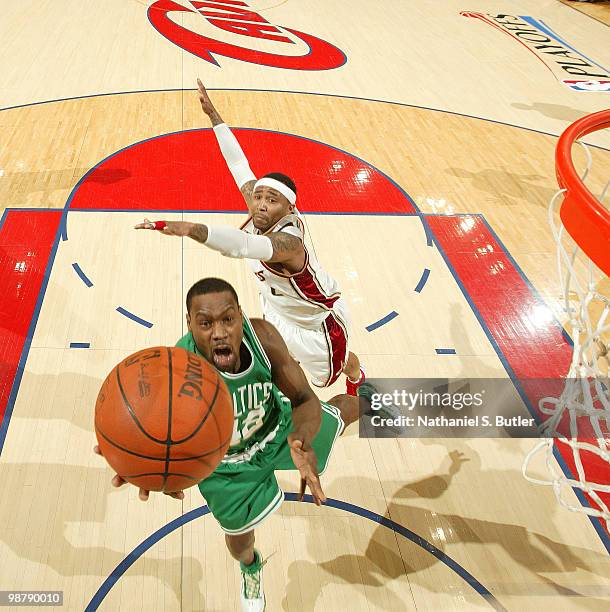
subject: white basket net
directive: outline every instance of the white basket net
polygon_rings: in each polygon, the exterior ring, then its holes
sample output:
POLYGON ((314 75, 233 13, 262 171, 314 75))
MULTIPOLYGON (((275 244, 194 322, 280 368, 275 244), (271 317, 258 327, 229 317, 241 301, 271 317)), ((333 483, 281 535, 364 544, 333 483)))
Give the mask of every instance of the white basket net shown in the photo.
MULTIPOLYGON (((545 397, 539 401, 539 410, 545 419, 541 429, 543 439, 529 452, 524 461, 522 471, 526 479, 535 484, 552 486, 559 503, 567 509, 597 517, 606 522, 606 529, 610 528, 610 509, 600 494, 610 494, 610 394, 608 386, 608 337, 610 333, 610 299, 607 290, 600 291, 608 279, 578 247, 564 229, 556 209, 557 204, 562 201, 565 189, 561 189, 552 198, 548 211, 549 221, 557 248, 557 264, 560 278, 564 310, 568 318, 567 325, 571 330, 574 347, 570 367, 560 397, 545 397), (554 445, 558 450, 572 452, 575 468, 574 479, 564 474, 554 456, 554 445), (533 477, 529 472, 533 459, 543 455, 548 475, 544 479, 533 477), (581 505, 570 492, 571 487, 586 493, 593 502, 590 507, 581 505), (592 464, 596 466, 594 480, 588 467, 592 464)), ((585 182, 592 165, 591 153, 584 143, 579 142, 586 154, 587 166, 581 178, 585 182)), ((603 204, 610 182, 603 189, 599 199, 603 204)))

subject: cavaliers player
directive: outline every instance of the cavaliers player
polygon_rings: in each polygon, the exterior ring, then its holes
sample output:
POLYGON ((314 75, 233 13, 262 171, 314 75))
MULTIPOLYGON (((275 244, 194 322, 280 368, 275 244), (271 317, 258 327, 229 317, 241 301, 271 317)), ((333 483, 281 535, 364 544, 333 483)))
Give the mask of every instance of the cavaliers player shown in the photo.
POLYGON ((187 236, 226 256, 248 259, 258 284, 264 315, 279 331, 295 359, 308 371, 315 386, 324 387, 332 385, 343 371, 347 378, 347 394, 357 395, 357 389, 365 381, 358 357, 348 349, 349 313, 337 283, 321 266, 304 244, 304 226, 296 208, 297 190, 293 181, 282 173, 271 173, 257 180, 238 142, 213 105, 202 83, 198 80, 200 102, 203 110, 210 119, 222 154, 248 206, 250 217, 240 229, 226 226, 212 226, 187 222, 143 221, 135 229, 157 229, 168 235, 187 236))

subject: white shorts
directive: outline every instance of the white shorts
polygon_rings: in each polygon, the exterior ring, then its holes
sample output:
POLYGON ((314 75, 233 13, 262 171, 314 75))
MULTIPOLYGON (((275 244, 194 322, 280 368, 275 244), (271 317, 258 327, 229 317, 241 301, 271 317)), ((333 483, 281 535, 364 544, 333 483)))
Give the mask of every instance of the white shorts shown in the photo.
POLYGON ((338 299, 322 324, 318 329, 309 329, 301 327, 283 317, 274 310, 268 308, 264 313, 264 318, 275 326, 286 343, 291 354, 310 375, 314 385, 318 387, 326 387, 332 385, 337 379, 345 366, 348 356, 348 332, 349 312, 343 299, 338 299))

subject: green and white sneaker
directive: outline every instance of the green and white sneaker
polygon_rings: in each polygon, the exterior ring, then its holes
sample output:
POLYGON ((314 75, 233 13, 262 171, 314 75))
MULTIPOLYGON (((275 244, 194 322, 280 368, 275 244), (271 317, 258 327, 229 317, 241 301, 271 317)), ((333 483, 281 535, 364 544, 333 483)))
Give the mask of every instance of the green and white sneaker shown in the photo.
POLYGON ((393 425, 384 425, 385 428, 395 433, 404 433, 405 429, 400 423, 401 415, 401 411, 399 407, 394 405, 388 406, 383 405, 374 410, 371 405, 373 395, 378 394, 378 390, 370 381, 365 381, 358 389, 358 394, 361 405, 361 413, 369 417, 377 415, 387 422, 393 421, 393 425))
POLYGON ((255 549, 254 551, 255 559, 253 563, 247 566, 240 562, 241 576, 241 604, 243 612, 263 612, 265 609, 265 598, 263 586, 262 568, 265 563, 262 558, 261 554, 255 549))

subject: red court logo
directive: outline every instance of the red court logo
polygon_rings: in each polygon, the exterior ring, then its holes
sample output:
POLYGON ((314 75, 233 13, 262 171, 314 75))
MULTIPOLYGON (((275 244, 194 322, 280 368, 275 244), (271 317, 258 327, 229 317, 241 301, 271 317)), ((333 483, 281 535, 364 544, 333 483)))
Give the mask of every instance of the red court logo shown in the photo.
POLYGON ((346 55, 335 46, 317 37, 289 28, 275 26, 251 9, 246 3, 237 0, 205 1, 190 0, 181 4, 172 0, 158 0, 148 8, 148 18, 155 29, 166 38, 183 49, 209 62, 220 66, 212 54, 221 55, 256 64, 295 70, 327 70, 339 67, 346 62, 346 55), (278 44, 294 46, 299 41, 305 43, 310 50, 301 56, 265 51, 229 43, 194 31, 177 23, 168 16, 172 13, 185 13, 201 15, 205 21, 203 25, 207 28, 211 25, 225 32, 252 38, 252 46, 260 46, 266 42, 277 50, 278 44))

